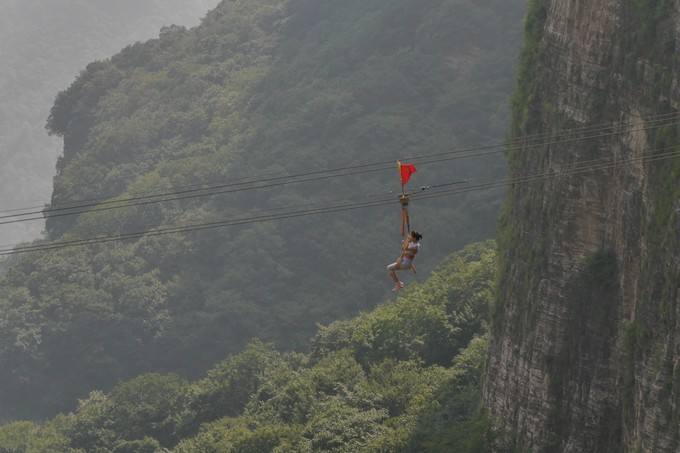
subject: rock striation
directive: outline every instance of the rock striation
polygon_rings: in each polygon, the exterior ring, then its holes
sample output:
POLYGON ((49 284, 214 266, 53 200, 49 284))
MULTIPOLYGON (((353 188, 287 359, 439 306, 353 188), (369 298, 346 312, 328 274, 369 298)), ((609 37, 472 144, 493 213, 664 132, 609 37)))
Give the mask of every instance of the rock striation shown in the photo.
POLYGON ((526 21, 525 42, 514 101, 513 136, 523 144, 508 151, 512 178, 548 173, 554 177, 512 187, 499 225, 500 277, 483 403, 499 428, 511 434, 499 451, 511 446, 521 452, 680 452, 680 199, 680 159, 670 159, 668 153, 678 149, 680 131, 676 121, 669 120, 680 106, 679 54, 680 34, 680 1, 638 0, 531 0, 526 21))

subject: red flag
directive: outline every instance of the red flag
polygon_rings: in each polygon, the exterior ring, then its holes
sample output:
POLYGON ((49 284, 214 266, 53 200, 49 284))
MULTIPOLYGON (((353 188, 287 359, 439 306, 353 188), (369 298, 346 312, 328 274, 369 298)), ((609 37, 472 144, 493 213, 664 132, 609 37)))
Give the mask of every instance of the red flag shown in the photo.
POLYGON ((399 165, 402 185, 406 185, 410 179, 411 176, 417 171, 415 166, 412 164, 402 164, 400 161, 399 165))

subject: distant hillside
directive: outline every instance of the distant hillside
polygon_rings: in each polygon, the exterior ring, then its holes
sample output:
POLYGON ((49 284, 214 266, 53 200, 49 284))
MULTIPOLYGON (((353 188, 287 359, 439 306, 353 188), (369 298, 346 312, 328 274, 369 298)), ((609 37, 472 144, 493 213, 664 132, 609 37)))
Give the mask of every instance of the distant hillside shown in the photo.
MULTIPOLYGON (((65 145, 54 184, 53 205, 98 197, 117 197, 215 182, 234 182, 243 176, 288 173, 447 151, 465 145, 503 140, 524 1, 472 0, 246 0, 222 2, 196 29, 167 28, 158 39, 130 46, 110 59, 94 63, 58 98, 50 116, 49 130, 64 137, 65 145)), ((398 205, 270 223, 159 237, 16 257, 0 283, 0 322, 8 327, 0 332, 0 402, 28 416, 63 409, 93 388, 108 389, 119 381, 146 371, 169 371, 195 377, 228 353, 237 352, 254 336, 287 349, 304 349, 318 322, 327 323, 372 307, 390 292, 385 266, 399 252, 398 205)), ((277 188, 49 219, 49 239, 69 239, 250 216, 270 209, 387 193, 399 187, 391 171, 277 188)), ((493 234, 501 192, 476 193, 415 204, 412 223, 425 235, 423 252, 418 259, 421 276, 453 250, 493 234)), ((456 180, 499 178, 505 173, 502 154, 421 166, 413 185, 446 184, 456 180)))
MULTIPOLYGON (((125 45, 155 37, 162 26, 174 24, 195 25, 219 0, 3 0, 0 7, 0 106, 0 210, 46 203, 50 197, 56 159, 60 152, 60 141, 47 135, 44 126, 56 94, 93 59, 107 57, 125 45)), ((41 222, 35 222, 29 225, 5 225, 0 227, 0 243, 4 244, 37 238, 45 225, 41 222)))

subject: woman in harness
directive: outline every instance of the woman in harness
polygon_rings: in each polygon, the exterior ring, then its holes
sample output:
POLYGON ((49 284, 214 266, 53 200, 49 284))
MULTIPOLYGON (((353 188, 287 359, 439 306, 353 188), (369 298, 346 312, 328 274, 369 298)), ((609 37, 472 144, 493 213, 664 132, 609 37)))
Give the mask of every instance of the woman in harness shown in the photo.
POLYGON ((404 287, 404 283, 400 281, 395 271, 406 270, 412 270, 415 274, 415 267, 413 263, 415 258, 421 247, 421 243, 422 235, 415 231, 412 231, 404 240, 402 246, 402 252, 398 259, 387 267, 390 276, 395 284, 393 290, 395 293, 404 287))

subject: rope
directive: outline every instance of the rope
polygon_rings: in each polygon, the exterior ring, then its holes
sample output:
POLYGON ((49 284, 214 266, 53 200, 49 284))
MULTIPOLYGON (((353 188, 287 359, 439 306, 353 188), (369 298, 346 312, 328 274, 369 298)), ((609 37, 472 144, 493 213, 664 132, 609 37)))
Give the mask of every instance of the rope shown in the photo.
MULTIPOLYGON (((282 220, 315 215, 350 211, 374 207, 393 205, 395 202, 393 196, 355 203, 345 203, 317 208, 294 211, 276 215, 261 215, 236 219, 163 228, 109 236, 101 236, 85 239, 66 241, 59 241, 9 249, 0 249, 0 256, 13 255, 32 252, 40 252, 136 239, 143 237, 150 237, 199 231, 235 226, 282 220)), ((590 172, 610 169, 637 162, 649 163, 680 157, 680 151, 676 151, 658 154, 665 149, 678 148, 675 146, 662 148, 635 158, 622 160, 600 159, 580 162, 573 168, 557 173, 551 171, 538 174, 498 181, 491 181, 462 189, 452 189, 439 191, 418 196, 420 200, 432 199, 476 191, 485 190, 506 186, 513 186, 532 183, 590 172), (600 165, 590 166, 592 162, 604 162, 600 165)))
MULTIPOLYGON (((46 218, 70 216, 161 203, 207 197, 256 190, 327 180, 336 178, 388 171, 393 169, 393 161, 385 161, 321 170, 311 171, 292 175, 252 180, 243 179, 239 182, 234 182, 211 186, 168 192, 147 196, 140 196, 86 203, 64 207, 58 207, 0 216, 0 225, 42 220, 46 218)), ((660 119, 648 122, 647 126, 641 128, 624 130, 617 132, 600 133, 583 137, 573 137, 545 142, 527 143, 507 148, 508 152, 514 149, 530 149, 608 137, 628 132, 649 131, 675 124, 680 114, 659 115, 660 119)), ((505 143, 475 147, 442 153, 428 154, 407 158, 411 161, 420 165, 428 165, 461 159, 481 157, 504 152, 506 150, 492 150, 488 148, 506 147, 505 143), (435 159, 431 158, 444 155, 451 156, 435 159), (476 150, 480 152, 470 152, 476 150)), ((573 135, 577 132, 588 131, 604 132, 618 125, 602 127, 598 131, 592 127, 563 131, 566 136, 573 135)), ((532 135, 516 139, 516 141, 531 139, 532 135)), ((537 134, 532 137, 542 137, 547 134, 537 134)))

